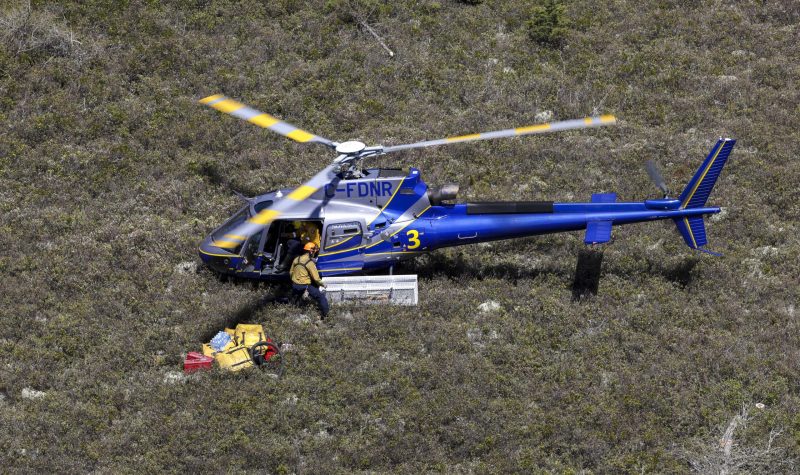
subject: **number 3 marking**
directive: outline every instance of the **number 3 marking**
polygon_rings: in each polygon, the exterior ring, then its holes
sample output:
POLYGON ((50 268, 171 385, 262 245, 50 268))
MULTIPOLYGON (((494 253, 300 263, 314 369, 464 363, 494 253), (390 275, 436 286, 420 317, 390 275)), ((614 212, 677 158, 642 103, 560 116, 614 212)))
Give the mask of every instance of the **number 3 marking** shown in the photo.
POLYGON ((419 247, 421 243, 419 239, 419 232, 416 230, 408 230, 407 234, 409 242, 407 249, 415 249, 419 247))

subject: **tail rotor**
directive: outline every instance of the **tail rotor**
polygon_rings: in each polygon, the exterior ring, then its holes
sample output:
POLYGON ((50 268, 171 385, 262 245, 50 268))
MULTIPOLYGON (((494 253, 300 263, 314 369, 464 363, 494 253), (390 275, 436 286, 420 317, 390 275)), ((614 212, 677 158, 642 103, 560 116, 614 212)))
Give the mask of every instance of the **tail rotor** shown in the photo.
POLYGON ((653 160, 648 160, 645 164, 646 169, 648 174, 650 178, 659 190, 661 190, 665 199, 669 197, 670 192, 661 173, 660 172, 656 164, 653 160))

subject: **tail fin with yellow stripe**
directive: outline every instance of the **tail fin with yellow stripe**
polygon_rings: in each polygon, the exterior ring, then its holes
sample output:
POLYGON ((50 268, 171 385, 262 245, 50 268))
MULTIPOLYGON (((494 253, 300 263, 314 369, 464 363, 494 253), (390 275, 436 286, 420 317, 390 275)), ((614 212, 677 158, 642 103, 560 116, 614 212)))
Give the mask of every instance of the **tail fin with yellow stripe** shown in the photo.
MULTIPOLYGON (((712 189, 737 140, 728 138, 720 138, 688 184, 680 195, 680 209, 688 209, 704 207, 712 189)), ((707 244, 704 215, 690 216, 673 219, 685 242, 690 248, 717 254, 702 248, 707 244)))
POLYGON ((704 206, 712 189, 736 142, 736 139, 724 138, 720 138, 707 157, 683 191, 680 196, 680 208, 684 209, 689 208, 698 208, 704 206))

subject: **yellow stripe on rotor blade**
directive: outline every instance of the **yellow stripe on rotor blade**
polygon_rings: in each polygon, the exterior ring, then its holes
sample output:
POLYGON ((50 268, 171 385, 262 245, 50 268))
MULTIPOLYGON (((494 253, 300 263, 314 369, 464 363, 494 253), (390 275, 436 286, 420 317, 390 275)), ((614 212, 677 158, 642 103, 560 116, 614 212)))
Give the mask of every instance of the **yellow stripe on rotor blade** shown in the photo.
POLYGON ((231 99, 226 99, 210 105, 211 107, 224 113, 230 114, 232 112, 244 107, 244 105, 238 102, 231 99))
POLYGON ((616 117, 612 115, 603 115, 599 118, 602 123, 615 123, 616 121, 616 117))
POLYGON ((249 119, 249 122, 264 128, 267 128, 271 126, 280 121, 280 120, 266 113, 261 114, 256 116, 249 119))
POLYGON ((229 239, 230 240, 235 240, 244 241, 246 238, 246 236, 237 235, 229 234, 225 234, 224 237, 229 239))
POLYGON ((278 217, 282 213, 279 211, 268 209, 262 211, 252 218, 248 219, 248 222, 255 224, 262 225, 268 224, 278 217))
POLYGON ((522 127, 514 129, 517 134, 523 134, 533 132, 549 130, 552 126, 548 123, 545 124, 540 124, 522 127))
POLYGON ((453 137, 446 138, 445 140, 449 141, 450 142, 467 140, 480 138, 481 134, 479 133, 475 133, 477 134, 471 134, 453 137))
POLYGON ((297 129, 285 135, 288 137, 299 142, 307 142, 312 139, 314 135, 300 129, 297 129))
POLYGON ((591 125, 593 123, 593 119, 591 117, 588 117, 584 118, 584 123, 588 125, 591 125))
POLYGON ((301 201, 307 198, 316 191, 316 188, 311 186, 306 185, 302 185, 297 188, 289 194, 288 193, 287 198, 297 201, 301 201))
POLYGON ((222 94, 216 94, 204 98, 199 100, 200 103, 207 104, 210 102, 212 102, 221 98, 224 97, 222 94))
POLYGON ((224 240, 220 240, 218 241, 214 241, 214 246, 225 249, 232 249, 242 244, 240 243, 242 242, 235 242, 224 240))

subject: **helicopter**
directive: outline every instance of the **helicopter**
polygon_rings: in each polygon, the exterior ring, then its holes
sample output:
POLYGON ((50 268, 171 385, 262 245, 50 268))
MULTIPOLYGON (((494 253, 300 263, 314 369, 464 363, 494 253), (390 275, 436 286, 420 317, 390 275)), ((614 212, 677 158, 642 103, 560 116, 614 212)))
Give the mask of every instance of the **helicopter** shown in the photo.
POLYGON ((317 266, 322 276, 353 275, 392 269, 397 263, 441 248, 552 233, 585 230, 584 242, 590 246, 611 241, 612 226, 671 218, 689 248, 719 255, 705 248, 707 241, 703 217, 720 212, 720 207, 706 207, 707 199, 736 142, 730 138, 720 138, 677 198, 673 197, 653 161, 647 161, 647 173, 663 194, 662 198, 633 202, 617 202, 616 193, 593 193, 590 202, 525 201, 455 203, 459 187, 452 184, 433 189, 424 182, 418 169, 363 168, 363 160, 394 152, 456 143, 606 126, 617 123, 613 115, 561 121, 391 146, 370 146, 355 140, 338 143, 314 134, 222 95, 218 94, 199 99, 200 103, 302 143, 320 144, 334 150, 337 155, 331 163, 299 187, 272 191, 253 197, 239 196, 247 203, 201 242, 199 256, 207 266, 223 275, 263 281, 286 280, 289 274, 278 265, 287 253, 287 236, 297 222, 310 223, 318 228, 321 243, 317 266))

